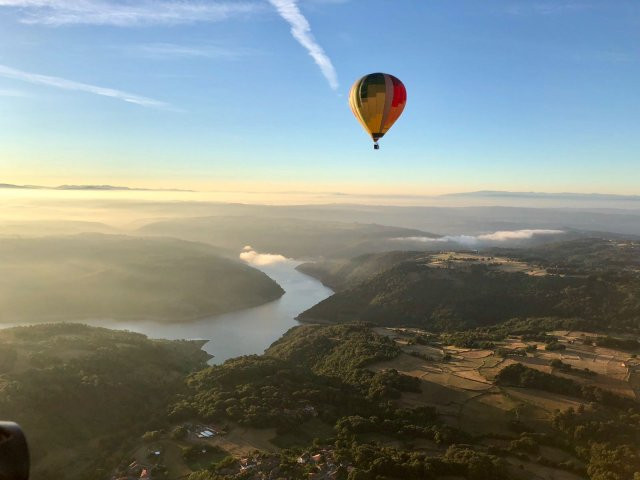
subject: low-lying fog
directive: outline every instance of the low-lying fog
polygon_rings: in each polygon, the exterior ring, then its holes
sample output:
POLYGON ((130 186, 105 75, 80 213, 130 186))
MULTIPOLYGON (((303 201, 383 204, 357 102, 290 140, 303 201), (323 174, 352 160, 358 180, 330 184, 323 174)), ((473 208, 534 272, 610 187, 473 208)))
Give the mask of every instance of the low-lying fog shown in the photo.
MULTIPOLYGON (((251 218, 246 225, 232 224, 226 232, 216 232, 221 236, 236 233, 239 229, 249 230, 253 225, 253 219, 296 219, 308 222, 337 222, 371 224, 410 229, 441 235, 479 235, 506 230, 556 230, 575 229, 640 235, 640 197, 626 196, 552 194, 510 194, 506 192, 479 192, 475 194, 446 195, 435 197, 411 197, 411 201, 397 201, 392 197, 358 197, 344 194, 306 195, 292 193, 275 195, 243 193, 229 196, 229 192, 129 191, 44 190, 0 188, 0 235, 32 235, 76 233, 88 231, 107 233, 117 232, 134 234, 158 222, 200 217, 200 219, 213 217, 229 219, 251 218), (219 198, 237 203, 222 203, 219 198)), ((256 239, 248 238, 244 241, 256 243, 256 239)), ((233 249, 243 247, 234 242, 233 249)), ((413 235, 394 235, 400 237, 413 235)))

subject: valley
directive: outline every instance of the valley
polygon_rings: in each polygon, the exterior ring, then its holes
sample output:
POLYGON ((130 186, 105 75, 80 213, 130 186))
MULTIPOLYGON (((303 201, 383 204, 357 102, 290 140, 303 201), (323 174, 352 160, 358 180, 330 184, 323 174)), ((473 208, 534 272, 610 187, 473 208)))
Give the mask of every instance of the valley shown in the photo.
MULTIPOLYGON (((263 253, 242 240, 242 222, 222 219, 236 230, 222 247, 204 237, 189 237, 186 223, 167 233, 184 237, 179 240, 148 231, 142 236, 87 234, 3 239, 5 319, 74 320, 0 330, 0 413, 21 422, 33 444, 34 479, 247 480, 311 478, 349 480, 407 479, 628 480, 640 467, 640 433, 639 245, 636 239, 580 234, 571 239, 470 249, 392 250, 394 229, 339 225, 290 223, 290 230, 262 222, 252 236, 272 227, 274 245, 294 231, 288 251, 315 259, 305 264, 269 249, 263 253), (51 285, 41 301, 36 294, 38 281, 51 285), (33 301, 29 308, 15 300, 27 292, 33 301), (185 315, 182 304, 204 315, 185 315), (137 292, 129 303, 128 290, 137 292)), ((201 232, 212 228, 208 219, 201 232)))

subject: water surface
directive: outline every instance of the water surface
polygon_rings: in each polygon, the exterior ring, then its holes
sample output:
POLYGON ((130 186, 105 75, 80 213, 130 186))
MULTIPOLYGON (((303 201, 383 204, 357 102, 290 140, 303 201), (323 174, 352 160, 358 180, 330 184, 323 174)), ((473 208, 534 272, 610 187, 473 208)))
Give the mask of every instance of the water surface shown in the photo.
POLYGON ((188 323, 162 323, 151 321, 122 321, 106 319, 85 321, 81 323, 113 329, 128 330, 145 334, 151 338, 176 339, 205 339, 209 341, 202 349, 215 356, 210 363, 219 364, 232 357, 250 354, 260 354, 289 329, 298 324, 294 317, 332 294, 331 290, 315 279, 294 269, 300 262, 292 260, 285 260, 269 265, 252 265, 267 274, 283 288, 286 292, 281 298, 260 306, 231 313, 219 315, 188 323))

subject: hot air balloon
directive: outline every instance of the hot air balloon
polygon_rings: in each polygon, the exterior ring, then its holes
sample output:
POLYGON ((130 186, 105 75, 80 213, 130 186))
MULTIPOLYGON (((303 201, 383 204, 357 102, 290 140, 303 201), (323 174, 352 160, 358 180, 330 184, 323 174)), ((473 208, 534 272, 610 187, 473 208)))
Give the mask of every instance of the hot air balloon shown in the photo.
POLYGON ((378 141, 391 127, 401 114, 405 106, 407 97, 406 89, 401 81, 393 75, 382 73, 373 73, 364 76, 355 82, 351 88, 349 100, 352 111, 367 133, 372 137, 374 144, 374 149, 379 149, 378 141))

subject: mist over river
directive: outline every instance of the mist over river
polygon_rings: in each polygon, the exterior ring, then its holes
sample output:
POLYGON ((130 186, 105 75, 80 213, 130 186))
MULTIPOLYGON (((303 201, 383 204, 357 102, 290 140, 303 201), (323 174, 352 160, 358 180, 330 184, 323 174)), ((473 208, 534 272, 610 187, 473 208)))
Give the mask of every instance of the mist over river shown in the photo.
POLYGON ((232 357, 250 354, 260 354, 289 329, 299 323, 294 319, 298 314, 331 295, 332 291, 317 280, 294 269, 300 262, 278 256, 273 262, 256 260, 252 265, 267 274, 285 290, 285 294, 276 300, 257 307, 205 318, 194 322, 178 323, 162 323, 151 321, 122 321, 106 319, 83 321, 81 323, 113 329, 123 329, 144 334, 151 338, 176 339, 205 339, 209 341, 202 349, 215 356, 209 363, 218 364, 232 357))

